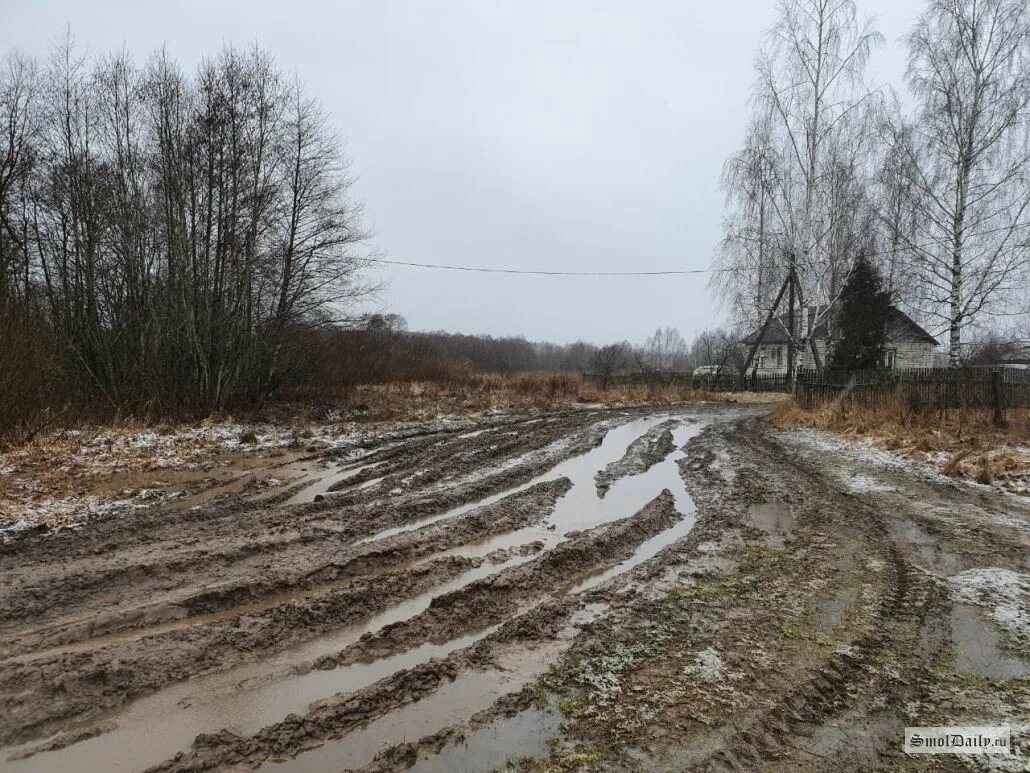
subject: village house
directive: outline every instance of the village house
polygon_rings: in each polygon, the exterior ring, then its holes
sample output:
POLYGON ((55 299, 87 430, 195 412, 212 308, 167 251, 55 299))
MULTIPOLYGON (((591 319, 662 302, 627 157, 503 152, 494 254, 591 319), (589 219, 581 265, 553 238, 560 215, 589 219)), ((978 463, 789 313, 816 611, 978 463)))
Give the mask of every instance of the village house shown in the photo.
MULTIPOLYGON (((938 341, 902 311, 891 306, 886 335, 886 342, 882 367, 897 370, 933 367, 938 341)), ((784 314, 774 319, 763 335, 749 371, 762 375, 784 375, 788 369, 788 316, 784 314)), ((795 314, 795 342, 806 337, 818 353, 819 360, 824 366, 829 363, 835 341, 839 336, 839 331, 830 332, 824 307, 811 306, 795 314)), ((743 339, 744 345, 753 346, 758 338, 758 330, 743 339)), ((814 367, 816 363, 810 349, 806 354, 806 366, 814 367)))

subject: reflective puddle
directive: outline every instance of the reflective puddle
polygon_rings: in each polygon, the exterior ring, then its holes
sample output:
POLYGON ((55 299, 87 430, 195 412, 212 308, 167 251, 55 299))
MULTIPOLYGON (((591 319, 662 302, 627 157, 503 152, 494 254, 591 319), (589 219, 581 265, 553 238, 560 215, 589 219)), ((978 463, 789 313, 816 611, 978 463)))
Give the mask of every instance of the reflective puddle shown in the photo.
MULTIPOLYGON (((312 483, 291 496, 284 504, 291 505, 313 502, 317 496, 325 496, 333 486, 357 475, 367 469, 377 466, 379 462, 355 467, 350 464, 337 465, 315 479, 312 483)), ((367 486, 368 481, 365 485, 359 486, 359 489, 367 486)))
POLYGON ((991 622, 973 606, 957 604, 953 607, 951 619, 952 639, 955 650, 955 665, 958 670, 992 679, 1005 680, 1017 678, 1030 674, 1030 663, 1007 654, 999 648, 1000 635, 991 622))
POLYGON ((524 757, 547 757, 549 753, 548 741, 559 736, 563 717, 558 712, 533 708, 526 710, 512 717, 499 719, 475 731, 469 732, 461 742, 447 746, 435 755, 420 755, 417 761, 409 770, 415 773, 487 773, 503 768, 507 762, 524 757))
POLYGON ((621 478, 601 498, 595 485, 594 475, 609 463, 622 457, 630 443, 653 426, 668 420, 668 416, 637 421, 611 431, 599 448, 561 464, 549 473, 530 482, 527 486, 561 477, 569 477, 572 487, 557 503, 551 515, 541 523, 446 551, 442 554, 472 557, 485 556, 500 550, 511 550, 537 541, 549 549, 564 541, 570 532, 591 529, 634 514, 666 489, 672 493, 677 511, 686 517, 667 531, 648 540, 638 547, 633 559, 610 569, 608 579, 629 569, 656 554, 661 548, 685 535, 693 525, 694 504, 686 491, 677 463, 684 455, 679 448, 703 428, 698 424, 682 424, 673 431, 675 450, 644 473, 621 478), (617 439, 609 446, 609 437, 617 439))
MULTIPOLYGON (((348 626, 258 662, 243 664, 221 673, 197 677, 141 699, 104 719, 117 725, 112 731, 62 749, 4 764, 4 769, 19 773, 93 770, 124 771, 144 769, 189 748, 196 735, 226 729, 248 735, 293 713, 304 713, 312 702, 342 692, 355 691, 397 671, 446 656, 489 635, 494 628, 467 633, 440 644, 427 643, 386 658, 327 670, 311 669, 311 663, 326 655, 339 653, 366 635, 424 612, 435 598, 537 557, 510 553, 497 563, 487 562, 356 625, 348 626)), ((578 593, 597 586, 637 566, 687 534, 692 527, 694 507, 684 487, 677 463, 683 454, 679 447, 701 430, 702 424, 680 424, 673 430, 676 450, 646 472, 615 481, 603 500, 598 496, 593 476, 624 455, 629 445, 653 426, 670 419, 665 415, 631 421, 609 431, 599 446, 518 487, 433 517, 429 522, 457 516, 542 482, 568 476, 574 484, 542 524, 448 551, 459 556, 485 556, 497 550, 510 550, 539 540, 548 549, 562 542, 570 531, 592 528, 636 513, 665 489, 671 490, 682 519, 668 529, 638 545, 631 558, 579 582, 569 592, 578 593)), ((394 713, 347 737, 346 750, 334 743, 292 761, 296 770, 321 770, 367 763, 377 750, 460 721, 537 678, 557 654, 545 648, 525 651, 521 659, 498 671, 472 672, 410 707, 394 713)), ((327 488, 342 478, 321 479, 300 493, 314 498, 315 485, 327 488)), ((376 539, 425 525, 425 521, 375 535, 376 539)), ((337 476, 357 474, 361 467, 337 472, 337 476)), ((19 749, 5 749, 4 756, 19 749)))
MULTIPOLYGON (((596 605, 571 620, 556 639, 502 654, 496 658, 497 668, 464 673, 452 682, 443 685, 421 700, 390 713, 312 751, 302 753, 296 758, 266 765, 261 768, 278 773, 321 773, 325 771, 356 769, 368 764, 384 749, 429 735, 449 726, 460 724, 477 712, 489 709, 501 696, 518 691, 544 674, 550 666, 569 646, 582 625, 607 609, 604 605, 596 605)), ((483 757, 494 757, 502 750, 497 747, 490 748, 484 737, 478 745, 483 748, 483 757)), ((455 770, 472 770, 459 761, 455 770)))

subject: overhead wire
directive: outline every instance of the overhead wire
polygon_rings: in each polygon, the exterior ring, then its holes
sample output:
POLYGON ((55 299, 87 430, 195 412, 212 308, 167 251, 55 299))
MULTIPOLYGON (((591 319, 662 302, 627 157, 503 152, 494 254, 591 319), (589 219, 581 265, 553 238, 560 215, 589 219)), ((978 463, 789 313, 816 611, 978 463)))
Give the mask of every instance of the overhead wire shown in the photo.
MULTIPOLYGON (((518 275, 618 277, 691 275, 746 271, 751 269, 744 267, 641 271, 572 271, 502 268, 421 262, 369 257, 364 261, 374 263, 410 267, 467 272, 518 275)), ((877 251, 866 253, 867 257, 875 257, 893 254, 914 249, 923 249, 938 246, 946 242, 938 241, 922 244, 877 251)), ((1030 226, 1030 222, 1018 225, 1002 227, 964 235, 966 239, 1030 226)))

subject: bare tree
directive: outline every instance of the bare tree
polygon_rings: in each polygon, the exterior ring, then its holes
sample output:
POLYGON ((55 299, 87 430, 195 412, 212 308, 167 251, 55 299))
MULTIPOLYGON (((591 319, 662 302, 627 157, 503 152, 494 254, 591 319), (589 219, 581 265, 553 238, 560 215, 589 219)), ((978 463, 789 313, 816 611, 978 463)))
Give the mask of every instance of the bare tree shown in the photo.
POLYGON ((743 348, 738 336, 731 331, 724 328, 716 328, 699 332, 690 346, 690 359, 693 367, 708 366, 715 366, 737 368, 742 360, 741 353, 743 348))
POLYGON ((647 339, 642 348, 641 355, 649 368, 657 370, 672 370, 686 365, 687 344, 676 328, 670 327, 656 329, 655 333, 647 339))
POLYGON ((29 264, 24 213, 27 197, 27 184, 36 161, 33 149, 39 127, 38 97, 39 93, 39 69, 35 62, 16 53, 10 53, 0 67, 0 307, 6 298, 20 286, 23 292, 27 292, 29 264))
POLYGON ((895 156, 904 156, 908 202, 915 214, 914 224, 895 232, 918 279, 916 301, 949 332, 949 364, 960 364, 963 328, 981 314, 1007 311, 1006 298, 1025 278, 1030 205, 1030 136, 1027 131, 1030 96, 1030 20, 1024 3, 1017 0, 932 0, 908 38, 909 54, 908 83, 919 104, 915 120, 897 125, 893 133, 895 156))
POLYGON ((365 232, 360 225, 360 208, 353 200, 342 142, 316 101, 282 76, 270 55, 260 49, 226 49, 202 63, 193 77, 184 75, 163 50, 139 68, 125 51, 91 60, 78 53, 70 34, 41 69, 25 58, 11 57, 0 79, 0 115, 6 120, 0 154, 0 282, 6 297, 16 285, 45 299, 47 319, 68 355, 67 376, 116 405, 148 404, 217 406, 233 400, 258 399, 281 378, 283 350, 296 330, 346 317, 349 306, 370 289, 360 281, 365 232))
MULTIPOLYGON (((820 306, 820 320, 845 282, 854 256, 862 249, 868 180, 871 175, 871 116, 878 105, 862 79, 871 49, 882 39, 869 22, 860 23, 853 0, 781 0, 767 46, 759 53, 753 98, 755 118, 745 150, 731 161, 723 180, 731 203, 720 266, 733 269, 718 281, 724 296, 753 299, 753 307, 735 315, 738 322, 751 324, 769 313, 770 299, 783 296, 778 289, 788 285, 796 308, 811 303, 820 306)), ((801 356, 796 365, 803 363, 808 332, 791 331, 801 356)))
POLYGON ((770 115, 760 115, 753 120, 748 129, 743 148, 724 163, 721 184, 725 197, 724 237, 720 245, 716 265, 723 270, 712 275, 711 286, 724 300, 733 319, 747 327, 756 324, 763 310, 768 308, 787 275, 783 255, 782 213, 777 209, 783 198, 778 175, 782 162, 772 137, 770 115))
POLYGON ((628 360, 628 347, 624 344, 611 344, 600 348, 591 356, 591 371, 596 376, 602 389, 606 389, 610 386, 611 380, 614 374, 626 367, 628 360))

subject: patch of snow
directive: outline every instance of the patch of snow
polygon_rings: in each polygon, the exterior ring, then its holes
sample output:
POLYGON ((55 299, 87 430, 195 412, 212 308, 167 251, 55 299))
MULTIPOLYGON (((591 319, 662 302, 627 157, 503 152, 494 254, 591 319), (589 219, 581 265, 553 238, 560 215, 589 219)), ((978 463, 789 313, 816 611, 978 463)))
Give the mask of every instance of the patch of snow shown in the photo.
POLYGON ((954 598, 960 602, 979 605, 990 609, 992 618, 1001 627, 1022 643, 1030 645, 1030 575, 999 567, 971 569, 953 576, 949 580, 954 598))
MULTIPOLYGON (((838 456, 867 466, 886 471, 917 471, 937 482, 953 485, 952 479, 937 472, 935 467, 899 456, 893 453, 874 447, 875 439, 870 437, 855 439, 838 437, 827 431, 812 429, 793 429, 785 432, 786 437, 797 445, 822 453, 830 452, 838 456)), ((848 471, 842 471, 841 479, 850 484, 854 475, 848 471)))
POLYGON ((51 527, 70 527, 80 525, 93 517, 136 510, 150 507, 157 501, 166 501, 182 496, 182 491, 167 491, 143 488, 133 496, 122 493, 123 499, 106 499, 91 495, 78 498, 52 498, 24 508, 20 510, 16 519, 0 528, 0 533, 13 533, 43 525, 51 527))
POLYGON ((869 476, 860 474, 842 476, 846 485, 851 492, 856 493, 896 491, 896 488, 882 483, 869 476))
POLYGON ((994 515, 993 520, 1002 525, 1021 530, 1030 530, 1030 521, 1006 515, 994 515))
POLYGON ((683 671, 684 675, 691 676, 707 681, 711 681, 724 676, 725 670, 722 661, 714 647, 709 647, 697 654, 693 664, 684 667, 683 671))

